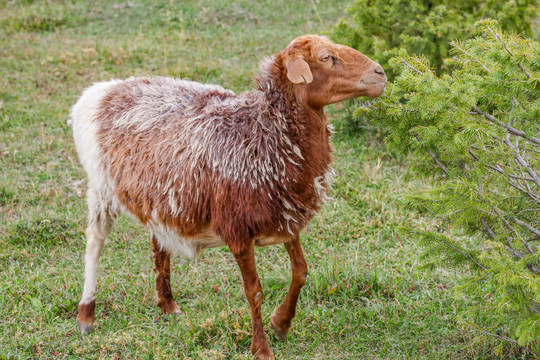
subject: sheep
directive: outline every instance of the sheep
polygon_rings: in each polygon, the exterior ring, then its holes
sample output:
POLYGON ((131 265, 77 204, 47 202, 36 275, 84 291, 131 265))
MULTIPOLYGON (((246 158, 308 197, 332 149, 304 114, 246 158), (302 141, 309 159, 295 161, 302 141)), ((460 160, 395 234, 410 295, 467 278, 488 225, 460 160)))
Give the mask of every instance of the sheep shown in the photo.
POLYGON ((97 83, 85 90, 71 112, 74 140, 80 160, 88 176, 88 220, 83 293, 76 322, 82 334, 88 334, 93 329, 98 259, 106 239, 119 213, 129 213, 150 231, 155 264, 157 304, 164 314, 180 313, 180 309, 173 299, 170 282, 170 257, 180 255, 192 258, 208 247, 228 246, 241 271, 245 293, 251 309, 252 335, 251 351, 259 359, 274 359, 262 326, 261 309, 263 293, 255 265, 254 247, 283 243, 291 259, 292 277, 289 292, 271 316, 271 325, 279 338, 285 341, 291 325, 300 291, 306 280, 307 270, 299 234, 316 213, 326 198, 332 176, 331 161, 330 129, 324 110, 325 105, 360 96, 377 97, 385 91, 386 76, 381 66, 356 50, 316 35, 306 35, 297 38, 278 54, 262 61, 256 81, 257 89, 240 95, 219 86, 163 77, 135 78, 97 83))

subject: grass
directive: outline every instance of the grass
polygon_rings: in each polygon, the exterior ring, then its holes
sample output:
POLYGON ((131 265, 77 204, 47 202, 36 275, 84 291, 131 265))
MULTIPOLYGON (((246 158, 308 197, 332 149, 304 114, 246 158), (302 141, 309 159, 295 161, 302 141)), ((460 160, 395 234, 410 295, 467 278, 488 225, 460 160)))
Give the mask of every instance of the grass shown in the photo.
MULTIPOLYGON (((88 336, 80 336, 74 323, 82 288, 85 215, 85 175, 78 162, 67 121, 69 110, 83 89, 96 81, 151 74, 184 77, 198 81, 218 83, 239 93, 250 88, 260 60, 280 50, 297 35, 327 31, 343 13, 348 1, 230 1, 195 0, 179 2, 136 0, 127 2, 87 1, 0 1, 0 169, 0 359, 251 359, 249 309, 243 293, 239 272, 228 249, 211 249, 194 261, 174 258, 172 279, 175 298, 185 313, 180 316, 161 316, 154 302, 153 264, 148 234, 132 220, 122 217, 109 238, 100 261, 95 332, 88 336)), ((257 259, 265 296, 263 311, 269 341, 278 359, 449 359, 494 358, 493 352, 460 324, 455 315, 473 300, 454 296, 455 271, 423 269, 415 242, 397 232, 399 226, 425 223, 429 221, 402 206, 402 197, 426 185, 407 177, 407 160, 390 154, 371 129, 355 137, 338 133, 334 138, 336 178, 331 200, 302 236, 310 273, 299 302, 298 313, 287 343, 280 343, 269 327, 269 315, 282 300, 289 283, 289 264, 283 247, 257 249, 257 259)), ((344 111, 340 105, 330 108, 331 119, 337 122, 344 111)))

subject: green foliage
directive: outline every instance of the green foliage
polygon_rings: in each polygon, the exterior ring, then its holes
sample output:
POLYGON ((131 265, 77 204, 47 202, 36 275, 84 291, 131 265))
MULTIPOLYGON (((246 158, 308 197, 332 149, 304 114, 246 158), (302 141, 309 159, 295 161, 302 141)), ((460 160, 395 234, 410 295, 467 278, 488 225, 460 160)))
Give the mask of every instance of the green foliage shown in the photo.
MULTIPOLYGON (((355 0, 347 10, 348 17, 341 19, 330 34, 335 41, 356 48, 381 64, 387 73, 388 78, 392 81, 397 73, 399 67, 389 60, 401 54, 413 54, 426 57, 437 74, 451 71, 450 63, 446 59, 450 56, 451 42, 454 38, 472 37, 479 34, 474 22, 487 17, 498 20, 503 30, 530 36, 534 33, 531 28, 539 9, 537 0, 466 0, 452 1, 430 0, 355 0)), ((337 127, 341 131, 357 133, 370 126, 369 119, 350 116, 341 120, 337 127)))
POLYGON ((335 26, 332 37, 339 42, 354 47, 367 54, 385 68, 391 80, 394 76, 394 66, 388 61, 399 54, 401 49, 405 49, 408 54, 425 55, 432 65, 439 71, 447 67, 445 59, 449 54, 451 40, 456 37, 470 36, 476 33, 474 23, 483 18, 489 17, 498 20, 503 30, 515 32, 531 36, 531 20, 535 18, 538 9, 536 0, 508 0, 504 1, 494 0, 475 1, 467 0, 456 1, 424 0, 409 1, 403 0, 356 0, 347 10, 351 20, 343 19, 335 26))
POLYGON ((439 231, 412 230, 429 249, 428 253, 453 264, 468 264, 477 270, 476 275, 466 279, 461 289, 481 300, 479 306, 464 313, 463 318, 479 332, 527 347, 530 352, 540 354, 540 81, 540 43, 501 32, 495 20, 482 20, 477 25, 482 35, 462 42, 454 40, 450 52, 454 57, 447 63, 454 68, 452 74, 437 75, 426 57, 408 56, 403 51, 390 61, 402 71, 387 90, 386 95, 357 110, 357 115, 367 116, 388 132, 387 142, 396 149, 414 154, 416 175, 430 177, 433 181, 432 187, 410 198, 411 203, 430 212, 442 221, 439 231), (485 322, 481 320, 485 311, 499 314, 500 323, 485 322), (461 237, 448 230, 461 231, 461 237))

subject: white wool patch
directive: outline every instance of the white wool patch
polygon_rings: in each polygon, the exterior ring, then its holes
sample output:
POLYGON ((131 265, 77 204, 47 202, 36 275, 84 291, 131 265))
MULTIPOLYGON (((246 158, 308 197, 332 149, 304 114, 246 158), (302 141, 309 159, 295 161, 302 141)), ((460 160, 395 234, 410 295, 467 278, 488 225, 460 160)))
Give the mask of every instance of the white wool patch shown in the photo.
MULTIPOLYGON (((195 117, 199 114, 193 106, 195 98, 205 94, 216 92, 233 95, 234 93, 217 85, 203 84, 191 81, 171 78, 160 77, 151 79, 149 83, 134 83, 133 86, 139 87, 139 95, 133 98, 136 102, 134 106, 114 120, 114 126, 121 127, 129 126, 131 132, 139 132, 154 128, 156 126, 168 121, 175 115, 179 116, 183 119, 187 119, 195 117)), ((214 101, 220 100, 211 98, 209 105, 214 101)), ((137 79, 128 79, 128 81, 137 79)))
POLYGON ((97 140, 98 127, 95 121, 98 111, 98 106, 101 100, 106 94, 106 90, 118 82, 113 81, 96 84, 85 90, 81 97, 71 110, 71 118, 68 123, 72 126, 75 143, 80 160, 88 175, 89 184, 88 199, 89 213, 88 217, 89 223, 86 233, 87 242, 85 260, 85 279, 81 304, 87 304, 95 299, 95 289, 97 277, 98 260, 107 235, 117 214, 118 206, 112 197, 113 192, 112 185, 107 176, 104 165, 101 161, 100 150, 97 140))
POLYGON ((90 227, 86 231, 87 243, 85 257, 85 272, 84 279, 85 277, 83 292, 80 304, 87 304, 94 300, 95 300, 95 290, 97 278, 97 274, 98 260, 106 238, 96 228, 90 227))
POLYGON ((334 124, 328 123, 327 126, 327 128, 330 134, 335 134, 335 129, 333 125, 334 124))
POLYGON ((292 221, 296 223, 298 222, 293 216, 285 212, 283 212, 282 215, 286 222, 287 226, 287 231, 292 235, 294 235, 290 227, 290 221, 292 221))
POLYGON ((297 155, 297 156, 303 160, 305 160, 301 153, 300 149, 295 145, 294 147, 293 145, 293 149, 294 151, 297 155))
POLYGON ((84 91, 81 97, 73 107, 71 111, 71 122, 75 144, 81 162, 88 176, 89 186, 102 193, 110 191, 113 183, 109 179, 104 165, 101 160, 102 156, 97 138, 98 126, 96 119, 99 109, 100 102, 107 93, 108 89, 121 81, 115 80, 111 80, 113 81, 97 83, 84 91))
POLYGON ((173 256, 181 256, 189 258, 193 258, 197 256, 200 251, 207 248, 225 246, 226 244, 208 227, 204 228, 201 233, 191 237, 184 237, 179 234, 177 230, 171 228, 154 219, 147 224, 147 226, 150 231, 156 238, 160 248, 164 250, 173 256))
POLYGON ((177 231, 157 222, 148 223, 148 228, 150 231, 156 238, 160 248, 164 250, 173 256, 181 255, 188 258, 194 258, 197 254, 196 246, 189 240, 180 236, 177 231))
POLYGON ((320 176, 315 178, 314 181, 314 187, 319 197, 321 202, 325 202, 329 199, 330 199, 328 196, 327 189, 324 185, 325 183, 329 189, 331 186, 333 180, 335 176, 335 170, 332 168, 328 168, 330 169, 326 172, 324 176, 320 176))
POLYGON ((264 236, 255 239, 255 245, 261 247, 273 245, 280 244, 288 242, 292 240, 292 236, 280 236, 268 237, 264 236))

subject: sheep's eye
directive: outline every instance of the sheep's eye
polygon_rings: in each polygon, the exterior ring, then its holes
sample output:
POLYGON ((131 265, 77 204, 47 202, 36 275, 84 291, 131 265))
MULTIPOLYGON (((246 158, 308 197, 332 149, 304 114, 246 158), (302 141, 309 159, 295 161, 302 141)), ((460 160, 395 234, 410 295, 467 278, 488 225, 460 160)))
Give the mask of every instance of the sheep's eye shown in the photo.
POLYGON ((332 64, 335 65, 337 64, 337 60, 335 56, 329 55, 324 56, 321 60, 324 62, 328 62, 326 61, 332 60, 332 64))

